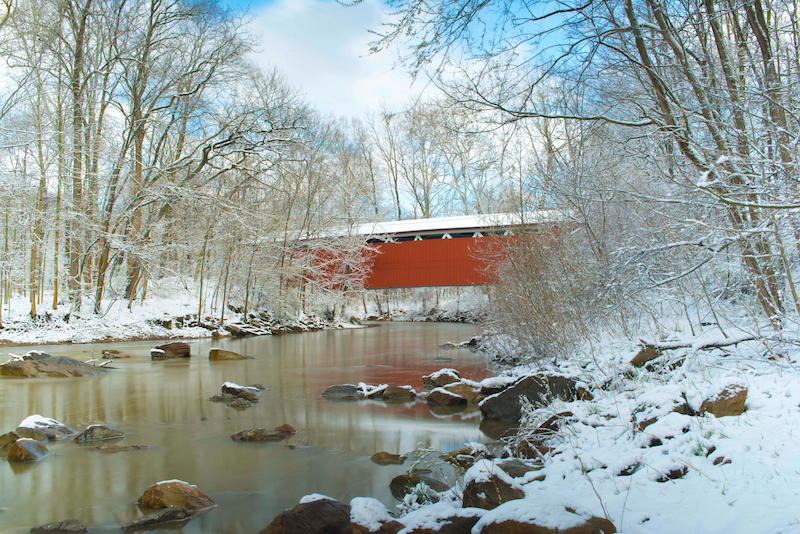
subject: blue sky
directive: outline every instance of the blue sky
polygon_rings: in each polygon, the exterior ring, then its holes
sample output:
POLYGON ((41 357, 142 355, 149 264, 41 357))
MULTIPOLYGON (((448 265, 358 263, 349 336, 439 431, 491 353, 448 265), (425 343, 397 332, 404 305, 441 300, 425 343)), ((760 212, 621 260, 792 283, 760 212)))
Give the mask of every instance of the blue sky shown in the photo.
POLYGON ((253 20, 251 30, 261 38, 255 61, 265 67, 275 66, 285 75, 289 83, 306 93, 307 99, 323 113, 341 116, 362 116, 371 109, 377 109, 384 100, 395 108, 409 101, 412 94, 421 88, 411 86, 411 78, 401 69, 392 70, 394 56, 388 51, 377 56, 368 54, 368 45, 371 39, 368 29, 379 29, 381 20, 385 20, 386 15, 378 0, 366 0, 355 7, 345 7, 332 0, 222 0, 230 7, 248 9, 253 20))

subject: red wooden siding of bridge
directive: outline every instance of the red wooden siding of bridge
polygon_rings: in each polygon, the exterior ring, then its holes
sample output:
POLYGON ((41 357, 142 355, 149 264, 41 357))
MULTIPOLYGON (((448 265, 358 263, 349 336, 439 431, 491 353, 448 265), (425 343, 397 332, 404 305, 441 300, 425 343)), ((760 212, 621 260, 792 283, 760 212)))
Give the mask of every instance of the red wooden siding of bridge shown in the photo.
POLYGON ((498 256, 500 249, 500 238, 492 235, 482 237, 460 237, 449 239, 426 239, 414 241, 390 242, 373 244, 375 251, 372 256, 371 270, 365 281, 365 287, 371 289, 405 287, 450 286, 478 285, 492 282, 492 263, 498 256))

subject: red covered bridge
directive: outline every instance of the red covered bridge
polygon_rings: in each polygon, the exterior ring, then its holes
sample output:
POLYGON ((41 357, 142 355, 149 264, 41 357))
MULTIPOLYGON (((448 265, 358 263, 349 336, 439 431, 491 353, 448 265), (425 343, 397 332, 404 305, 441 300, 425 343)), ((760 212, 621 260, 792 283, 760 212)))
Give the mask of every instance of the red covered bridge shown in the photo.
POLYGON ((497 260, 501 251, 501 240, 521 228, 527 231, 542 232, 557 231, 557 223, 564 219, 562 214, 552 211, 539 211, 517 214, 512 213, 435 218, 365 224, 357 228, 355 233, 366 237, 374 250, 369 259, 371 264, 363 286, 372 289, 408 287, 479 285, 492 282, 492 263, 497 260))

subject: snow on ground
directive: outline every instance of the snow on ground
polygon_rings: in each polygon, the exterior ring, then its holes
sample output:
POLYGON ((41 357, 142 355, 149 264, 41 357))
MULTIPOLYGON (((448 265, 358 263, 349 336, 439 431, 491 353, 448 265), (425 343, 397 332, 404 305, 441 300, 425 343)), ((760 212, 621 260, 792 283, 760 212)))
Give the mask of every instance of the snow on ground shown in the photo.
MULTIPOLYGON (((800 375, 796 327, 790 324, 779 334, 762 325, 760 333, 766 340, 747 341, 721 349, 693 350, 700 342, 722 336, 716 327, 690 337, 684 330, 665 335, 676 345, 691 345, 664 353, 665 364, 685 357, 685 364, 653 371, 627 366, 638 347, 631 340, 607 337, 562 366, 595 386, 592 401, 557 402, 530 415, 530 421, 537 421, 567 410, 574 414, 546 444, 555 448, 545 459, 543 470, 527 474, 526 498, 518 503, 509 502, 491 513, 522 519, 531 514, 543 513, 544 504, 555 498, 589 509, 593 515, 610 519, 621 533, 681 532, 692 533, 800 533, 800 453, 795 440, 800 438, 800 375), (640 405, 667 406, 674 398, 685 399, 695 411, 705 398, 714 398, 726 385, 749 388, 743 415, 717 418, 711 414, 692 416, 662 410, 656 422, 639 432, 633 421, 634 412, 640 405), (687 472, 682 478, 668 479, 681 471, 687 472), (545 474, 544 482, 532 480, 545 474)), ((518 375, 532 370, 519 366, 506 374, 518 375)), ((728 332, 728 339, 745 336, 740 332, 728 332)), ((637 421, 651 414, 641 413, 637 421)))
MULTIPOLYGON (((518 480, 526 493, 525 499, 507 503, 490 512, 461 509, 456 498, 411 511, 399 519, 407 525, 424 524, 454 511, 458 514, 485 514, 482 524, 498 517, 541 518, 562 526, 575 517, 551 515, 564 504, 581 513, 609 518, 622 533, 684 532, 689 533, 800 533, 800 453, 795 440, 800 440, 800 326, 788 322, 780 333, 743 315, 730 321, 724 332, 718 328, 690 329, 676 321, 656 338, 641 337, 666 349, 660 370, 634 369, 628 363, 639 347, 638 336, 624 337, 605 333, 588 342, 576 357, 558 364, 559 372, 566 372, 593 386, 593 401, 559 402, 528 415, 531 423, 568 410, 573 414, 547 444, 554 450, 546 456, 543 469, 518 480), (661 408, 680 397, 697 411, 704 398, 716 396, 728 385, 748 387, 746 411, 740 416, 684 415, 661 408), (636 416, 656 415, 657 421, 640 432, 632 419, 636 408, 646 402, 651 406, 636 416), (709 343, 753 337, 757 339, 719 348, 705 348, 709 343), (682 478, 668 478, 684 471, 682 478)), ((34 344, 142 337, 207 337, 211 332, 201 328, 166 330, 154 321, 197 312, 196 301, 174 292, 161 297, 158 293, 128 308, 125 301, 104 303, 104 314, 74 313, 67 319, 68 307, 60 306, 47 320, 27 321, 28 302, 18 297, 2 309, 5 329, 0 332, 0 341, 34 344)), ((535 365, 519 365, 488 381, 499 382, 539 370, 535 365)), ((480 294, 457 293, 447 308, 466 310, 465 300, 480 302, 480 294)), ((359 503, 364 522, 371 524, 380 510, 367 501, 359 503)), ((434 293, 426 293, 426 307, 436 306, 434 293)), ((483 461, 481 472, 492 469, 483 461)), ((420 295, 408 294, 410 302, 420 295)), ((306 499, 325 498, 314 494, 306 499)))
MULTIPOLYGON (((649 391, 658 396, 662 387, 672 388, 670 377, 654 378, 640 373, 617 390, 607 392, 597 391, 594 401, 569 403, 559 407, 573 412, 575 421, 563 427, 551 443, 556 449, 540 473, 546 475, 545 481, 526 484, 529 499, 536 499, 540 491, 566 496, 574 502, 593 507, 597 516, 607 514, 621 532, 724 532, 759 533, 800 532, 800 456, 794 442, 800 423, 800 380, 795 369, 786 371, 778 366, 760 366, 747 371, 735 371, 747 384, 749 390, 745 414, 736 417, 692 416, 669 413, 641 432, 636 432, 631 420, 632 413, 649 391), (679 479, 662 482, 668 473, 686 469, 688 474, 679 479)), ((698 408, 704 391, 725 380, 727 363, 723 354, 717 354, 702 372, 694 372, 679 383, 694 409, 698 408)))
MULTIPOLYGON (((594 399, 567 403, 559 401, 528 414, 529 431, 549 416, 568 411, 573 413, 545 444, 554 449, 544 457, 543 468, 516 480, 527 494, 524 499, 510 501, 490 511, 461 508, 460 493, 469 481, 503 473, 489 460, 479 460, 438 503, 420 507, 398 506, 400 519, 408 531, 415 527, 435 525, 437 519, 466 513, 483 515, 471 532, 477 534, 483 525, 508 519, 535 522, 543 526, 567 528, 591 516, 609 518, 621 533, 800 533, 800 451, 796 444, 800 437, 800 342, 798 326, 787 322, 780 333, 766 324, 754 324, 743 315, 740 325, 749 325, 748 332, 727 326, 724 334, 718 327, 664 329, 659 336, 661 346, 671 346, 652 369, 634 368, 628 363, 641 346, 638 340, 605 334, 588 343, 576 357, 558 364, 558 369, 593 386, 594 399), (725 387, 748 388, 745 412, 739 416, 689 415, 673 412, 672 407, 686 403, 697 412, 704 399, 718 397, 725 387), (743 340, 720 348, 708 348, 709 342, 743 340), (655 416, 653 423, 640 430, 637 422, 655 416)), ((518 376, 542 369, 529 365, 506 370, 504 376, 518 376)))
MULTIPOLYGON (((173 280, 163 281, 161 287, 155 286, 149 291, 150 295, 143 301, 135 301, 129 308, 128 301, 121 299, 104 301, 100 316, 93 313, 93 303, 86 299, 83 303, 80 311, 71 311, 69 304, 60 304, 55 311, 51 308, 52 294, 46 294, 38 309, 39 317, 31 321, 29 299, 16 294, 7 305, 3 303, 2 312, 3 328, 0 332, 0 343, 22 344, 81 343, 104 340, 209 337, 210 333, 206 328, 190 327, 171 330, 158 325, 156 321, 198 313, 197 299, 190 296, 190 290, 173 280)), ((235 315, 227 311, 226 317, 235 315)))
MULTIPOLYGON (((72 310, 68 303, 58 305, 56 310, 51 309, 52 293, 45 292, 43 300, 39 305, 37 319, 30 318, 30 303, 26 296, 17 294, 1 306, 2 324, 0 331, 0 344, 32 345, 137 339, 192 338, 210 337, 211 333, 208 329, 196 326, 164 328, 158 322, 179 317, 198 314, 199 306, 195 287, 187 286, 181 279, 172 278, 148 283, 147 299, 134 301, 131 305, 124 299, 104 299, 99 316, 93 313, 94 303, 86 297, 79 311, 72 310)), ((406 291, 372 292, 369 297, 351 303, 346 311, 346 318, 354 316, 363 318, 380 315, 375 299, 380 298, 383 303, 383 318, 417 321, 430 320, 455 321, 472 321, 481 316, 486 305, 486 296, 480 288, 420 288, 406 291)), ((214 294, 209 291, 204 300, 206 306, 202 315, 219 318, 220 310, 207 308, 214 294)), ((241 315, 227 309, 223 318, 229 322, 241 320, 241 315)), ((344 320, 336 324, 336 328, 358 328, 344 320)), ((309 318, 299 311, 295 320, 301 321, 309 318)), ((336 307, 332 300, 330 308, 336 307)))

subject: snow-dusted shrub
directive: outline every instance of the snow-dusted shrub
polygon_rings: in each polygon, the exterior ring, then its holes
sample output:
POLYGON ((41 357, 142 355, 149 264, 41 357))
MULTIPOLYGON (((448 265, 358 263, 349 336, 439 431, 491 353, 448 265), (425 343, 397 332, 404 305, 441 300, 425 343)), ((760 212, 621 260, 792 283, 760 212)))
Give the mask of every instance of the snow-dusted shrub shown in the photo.
POLYGON ((500 282, 494 286, 492 294, 493 319, 497 327, 517 342, 521 353, 531 360, 543 359, 552 360, 567 356, 592 328, 598 317, 598 307, 595 302, 603 275, 597 263, 579 244, 570 232, 561 229, 542 233, 524 233, 503 240, 497 270, 500 282))

